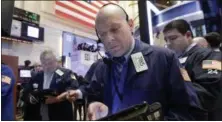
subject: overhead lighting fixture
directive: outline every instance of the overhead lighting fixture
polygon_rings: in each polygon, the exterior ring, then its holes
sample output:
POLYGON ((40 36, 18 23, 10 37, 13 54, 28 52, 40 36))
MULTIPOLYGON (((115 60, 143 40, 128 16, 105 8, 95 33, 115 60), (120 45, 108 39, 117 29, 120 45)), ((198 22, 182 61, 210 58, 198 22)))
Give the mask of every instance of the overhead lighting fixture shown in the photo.
POLYGON ((177 3, 175 4, 179 4, 183 2, 181 1, 176 1, 177 3))

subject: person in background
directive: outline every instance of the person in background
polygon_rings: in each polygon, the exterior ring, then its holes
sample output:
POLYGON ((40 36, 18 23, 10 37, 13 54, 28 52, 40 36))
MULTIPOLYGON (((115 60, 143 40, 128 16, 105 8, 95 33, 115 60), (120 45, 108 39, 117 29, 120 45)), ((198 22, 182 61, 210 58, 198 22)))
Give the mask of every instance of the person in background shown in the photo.
POLYGON ((212 32, 207 34, 203 37, 207 40, 207 41, 209 44, 210 48, 211 48, 215 51, 220 51, 219 47, 220 48, 221 45, 222 47, 222 37, 219 33, 215 32, 212 32))
POLYGON ((24 69, 30 69, 31 61, 29 60, 25 60, 24 63, 24 69))
MULTIPOLYGON (((21 76, 20 71, 23 70, 29 70, 31 74, 31 71, 33 67, 31 66, 29 65, 31 65, 31 61, 29 60, 25 60, 24 62, 24 66, 22 66, 20 67, 18 73, 19 71, 19 76, 21 76)), ((30 77, 20 77, 20 78, 22 82, 21 81, 21 86, 24 87, 30 80, 31 75, 30 73, 30 77)))
MULTIPOLYGON (((209 43, 210 47, 215 53, 215 55, 217 55, 221 56, 222 55, 221 51, 222 53, 222 37, 219 33, 215 32, 210 32, 212 33, 209 33, 204 36, 208 43, 209 43)), ((212 120, 218 121, 222 121, 222 103, 221 105, 222 101, 222 92, 221 90, 219 97, 216 102, 215 106, 213 107, 214 109, 214 111, 210 113, 209 114, 209 118, 212 120)), ((222 77, 221 75, 221 79, 222 81, 222 77)))
POLYGON ((184 73, 186 74, 187 78, 191 80, 200 101, 202 106, 202 107, 208 111, 208 114, 214 111, 214 107, 215 103, 218 98, 219 94, 221 91, 221 78, 222 74, 221 69, 221 55, 218 54, 208 48, 202 48, 192 41, 193 37, 193 35, 190 26, 188 22, 184 20, 175 20, 170 22, 164 27, 163 31, 165 40, 166 40, 167 46, 169 48, 176 52, 177 56, 179 59, 180 63, 184 68, 184 73))
POLYGON ((73 113, 72 104, 68 101, 59 97, 67 90, 72 88, 73 89, 78 89, 77 75, 70 70, 63 68, 58 65, 58 61, 56 58, 55 54, 50 50, 46 50, 41 53, 40 58, 41 63, 44 70, 35 75, 24 89, 22 100, 25 102, 26 106, 25 111, 24 120, 42 120, 47 121, 51 120, 58 121, 69 120, 69 121, 73 120, 73 113), (37 95, 34 94, 34 91, 41 91, 43 90, 52 90, 58 95, 56 96, 47 96, 41 97, 37 95))
POLYGON ((165 121, 166 120, 193 120, 193 118, 189 111, 190 101, 196 101, 190 98, 188 93, 179 68, 179 64, 175 54, 171 50, 163 48, 155 47, 146 44, 139 40, 135 40, 132 34, 133 30, 133 20, 129 19, 127 13, 118 4, 105 4, 97 14, 95 27, 99 37, 109 55, 109 58, 105 60, 105 58, 98 64, 99 68, 95 68, 95 80, 90 81, 90 84, 86 86, 82 86, 77 90, 70 90, 67 95, 67 99, 72 100, 76 100, 88 95, 96 95, 100 97, 100 100, 90 100, 93 101, 89 106, 88 111, 88 116, 90 120, 95 120, 110 114, 114 114, 122 110, 134 105, 143 103, 145 101, 149 104, 157 102, 161 103, 165 121), (97 114, 103 114, 99 117, 96 117, 97 114))
POLYGON ((193 41, 195 44, 196 42, 198 46, 205 48, 209 47, 209 45, 206 39, 202 37, 195 37, 194 39, 193 37, 193 41))
POLYGON ((33 66, 33 68, 31 72, 31 76, 33 77, 37 74, 43 70, 41 65, 38 63, 34 63, 33 66))
POLYGON ((15 84, 16 80, 15 82, 15 77, 12 70, 9 66, 2 64, 1 65, 1 120, 4 121, 15 121, 15 112, 14 108, 15 110, 14 99, 15 97, 13 95, 13 91, 15 84))

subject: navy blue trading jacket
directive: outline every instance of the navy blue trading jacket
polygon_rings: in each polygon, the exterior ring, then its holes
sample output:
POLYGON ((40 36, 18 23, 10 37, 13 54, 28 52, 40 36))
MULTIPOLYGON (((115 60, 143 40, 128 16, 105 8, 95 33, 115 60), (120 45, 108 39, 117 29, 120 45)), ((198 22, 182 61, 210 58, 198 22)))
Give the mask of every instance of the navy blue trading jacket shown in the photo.
MULTIPOLYGON (((43 90, 44 73, 43 72, 39 72, 38 74, 34 76, 24 90, 24 94, 23 99, 24 100, 26 104, 25 115, 24 120, 41 120, 42 118, 40 113, 41 103, 42 102, 40 102, 36 104, 31 104, 29 101, 29 94, 33 92, 34 88, 34 84, 38 84, 38 88, 36 89, 40 90, 38 91, 43 90)), ((64 92, 69 89, 77 89, 79 85, 77 79, 75 81, 75 77, 74 79, 70 76, 75 75, 76 79, 77 77, 77 75, 70 70, 62 68, 58 68, 64 73, 62 76, 58 75, 60 74, 54 73, 51 84, 50 85, 50 89, 52 89, 56 91, 60 94, 60 93, 64 92)), ((70 102, 66 100, 66 101, 61 102, 52 104, 48 104, 48 110, 49 120, 60 121, 65 120, 69 120, 69 121, 73 120, 73 113, 72 106, 70 102)))
POLYGON ((15 121, 15 116, 14 109, 13 90, 15 83, 15 78, 13 74, 12 69, 10 68, 6 65, 2 64, 1 67, 1 78, 2 76, 1 81, 1 120, 4 121, 15 121))
MULTIPOLYGON (((219 115, 218 117, 222 117, 218 113, 220 113, 218 112, 214 112, 214 110, 219 108, 220 104, 217 103, 219 98, 219 94, 221 94, 222 84, 222 79, 221 64, 222 56, 221 52, 214 51, 210 49, 206 48, 202 48, 197 45, 195 45, 195 46, 181 56, 181 60, 183 58, 187 59, 180 63, 186 68, 184 69, 186 69, 194 87, 203 108, 205 109, 211 114, 211 112, 215 113, 215 114, 219 115), (212 61, 211 64, 207 64, 211 67, 205 68, 203 68, 203 62, 204 60, 208 60, 212 61), (214 67, 215 63, 214 62, 221 62, 219 63, 218 63, 217 67, 214 67)), ((208 120, 213 120, 211 116, 211 115, 210 115, 208 120)), ((220 106, 220 111, 221 111, 222 111, 221 107, 220 106)))
MULTIPOLYGON (((146 63, 148 67, 148 70, 141 72, 137 73, 135 69, 131 58, 129 59, 126 80, 124 84, 123 93, 123 98, 120 109, 123 109, 136 104, 139 104, 145 101, 151 104, 155 102, 159 102, 162 104, 164 116, 165 120, 194 120, 194 117, 190 113, 190 107, 192 102, 196 103, 197 100, 191 98, 192 94, 189 94, 187 87, 182 77, 180 70, 179 63, 175 54, 171 51, 167 49, 150 46, 144 43, 139 41, 137 46, 133 50, 132 54, 139 52, 143 54, 146 63)), ((91 101, 101 101, 109 107, 109 114, 111 114, 112 109, 113 105, 112 101, 113 97, 112 90, 112 86, 110 73, 112 65, 112 63, 108 64, 102 63, 98 64, 95 73, 96 77, 92 80, 90 85, 86 86, 81 86, 81 90, 83 95, 87 95, 92 97, 94 95, 96 99, 91 101)))

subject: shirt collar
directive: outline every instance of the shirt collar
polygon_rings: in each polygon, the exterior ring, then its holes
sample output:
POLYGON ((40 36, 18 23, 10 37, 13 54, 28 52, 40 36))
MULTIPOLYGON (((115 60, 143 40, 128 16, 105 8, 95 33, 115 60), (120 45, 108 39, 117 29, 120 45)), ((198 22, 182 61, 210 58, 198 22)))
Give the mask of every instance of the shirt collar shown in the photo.
POLYGON ((196 45, 198 44, 194 42, 195 43, 190 44, 185 50, 179 53, 176 53, 177 57, 179 58, 183 57, 183 55, 187 53, 189 51, 196 45))
POLYGON ((186 52, 190 51, 190 49, 191 49, 196 45, 198 44, 196 43, 191 43, 193 44, 189 45, 185 51, 186 52))

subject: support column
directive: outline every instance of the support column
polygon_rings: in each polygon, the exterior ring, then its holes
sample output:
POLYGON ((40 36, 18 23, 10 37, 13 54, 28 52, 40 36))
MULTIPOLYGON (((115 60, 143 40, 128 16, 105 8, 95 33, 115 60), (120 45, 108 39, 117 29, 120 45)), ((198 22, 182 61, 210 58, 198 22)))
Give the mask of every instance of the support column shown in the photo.
POLYGON ((141 41, 146 42, 144 43, 150 44, 149 33, 148 24, 147 11, 147 7, 146 0, 139 0, 138 3, 139 15, 140 31, 140 37, 141 41))

